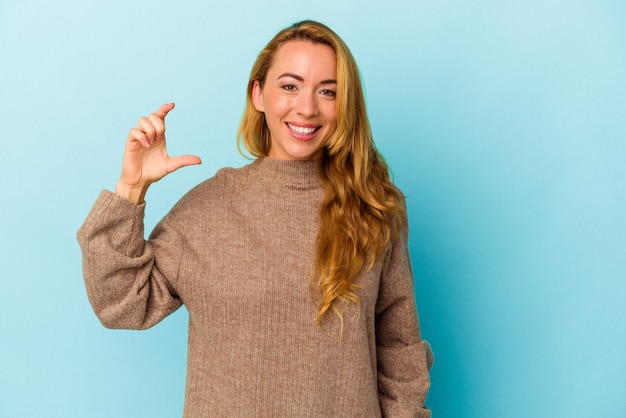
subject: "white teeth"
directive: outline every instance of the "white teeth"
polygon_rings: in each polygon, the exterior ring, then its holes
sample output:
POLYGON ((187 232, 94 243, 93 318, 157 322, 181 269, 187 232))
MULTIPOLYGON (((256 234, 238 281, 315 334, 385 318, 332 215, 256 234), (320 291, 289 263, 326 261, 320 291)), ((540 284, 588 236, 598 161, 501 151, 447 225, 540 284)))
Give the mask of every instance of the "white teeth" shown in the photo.
POLYGON ((311 127, 311 128, 295 126, 290 124, 288 124, 289 128, 295 133, 307 135, 305 134, 312 134, 318 128, 315 128, 311 127))

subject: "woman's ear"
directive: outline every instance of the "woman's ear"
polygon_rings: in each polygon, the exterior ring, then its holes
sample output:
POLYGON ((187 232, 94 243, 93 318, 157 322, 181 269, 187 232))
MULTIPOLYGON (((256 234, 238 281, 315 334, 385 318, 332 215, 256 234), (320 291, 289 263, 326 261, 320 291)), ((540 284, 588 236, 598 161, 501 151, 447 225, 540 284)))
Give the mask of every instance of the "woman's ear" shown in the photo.
POLYGON ((264 112, 264 107, 263 102, 262 91, 259 80, 254 80, 253 84, 252 95, 252 99, 256 110, 260 112, 264 112))

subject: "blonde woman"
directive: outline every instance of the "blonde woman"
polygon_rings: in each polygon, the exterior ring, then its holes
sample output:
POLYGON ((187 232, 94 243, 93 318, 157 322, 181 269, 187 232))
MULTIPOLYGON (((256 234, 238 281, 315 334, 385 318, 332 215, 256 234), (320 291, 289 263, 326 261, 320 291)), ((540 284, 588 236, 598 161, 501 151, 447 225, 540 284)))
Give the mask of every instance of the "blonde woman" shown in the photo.
POLYGON ((151 327, 184 304, 189 312, 188 366, 184 416, 343 417, 430 417, 430 412, 424 405, 429 386, 430 348, 420 336, 407 243, 407 221, 402 193, 390 182, 387 166, 375 148, 368 121, 358 69, 348 47, 332 30, 316 21, 302 21, 278 33, 260 53, 251 71, 246 107, 239 131, 239 142, 256 160, 241 169, 224 169, 186 194, 156 227, 147 241, 143 236, 144 197, 149 185, 178 168, 201 163, 197 156, 169 157, 165 145, 165 118, 175 105, 167 104, 138 122, 128 135, 121 176, 114 193, 103 190, 79 233, 86 287, 92 306, 105 327, 139 329, 151 327))

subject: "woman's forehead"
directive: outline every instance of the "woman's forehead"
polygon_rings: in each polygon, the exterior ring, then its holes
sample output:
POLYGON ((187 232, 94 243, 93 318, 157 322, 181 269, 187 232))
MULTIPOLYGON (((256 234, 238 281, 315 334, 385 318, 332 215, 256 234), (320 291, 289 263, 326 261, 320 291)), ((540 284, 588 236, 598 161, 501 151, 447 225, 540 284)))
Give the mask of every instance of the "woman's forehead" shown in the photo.
POLYGON ((334 50, 330 47, 321 43, 314 43, 310 41, 288 41, 278 48, 273 58, 269 71, 273 73, 291 72, 302 76, 306 74, 317 75, 322 75, 325 77, 336 78, 337 66, 337 58, 334 50))

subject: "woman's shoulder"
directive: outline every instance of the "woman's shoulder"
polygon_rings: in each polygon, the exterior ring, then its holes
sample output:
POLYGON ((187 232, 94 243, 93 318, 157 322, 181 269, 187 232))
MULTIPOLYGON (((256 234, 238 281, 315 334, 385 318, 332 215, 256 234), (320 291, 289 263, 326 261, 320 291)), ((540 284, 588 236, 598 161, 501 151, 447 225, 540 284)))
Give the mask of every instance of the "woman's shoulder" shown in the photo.
POLYGON ((220 194, 237 188, 249 178, 250 172, 253 168, 254 163, 239 167, 225 167, 218 169, 214 176, 202 182, 192 189, 189 193, 216 193, 220 194))
POLYGON ((237 190, 241 188, 241 184, 245 182, 249 175, 250 165, 237 168, 231 167, 225 167, 221 168, 211 177, 203 181, 194 187, 185 194, 174 207, 172 211, 184 210, 189 208, 196 209, 219 205, 229 199, 237 190))

